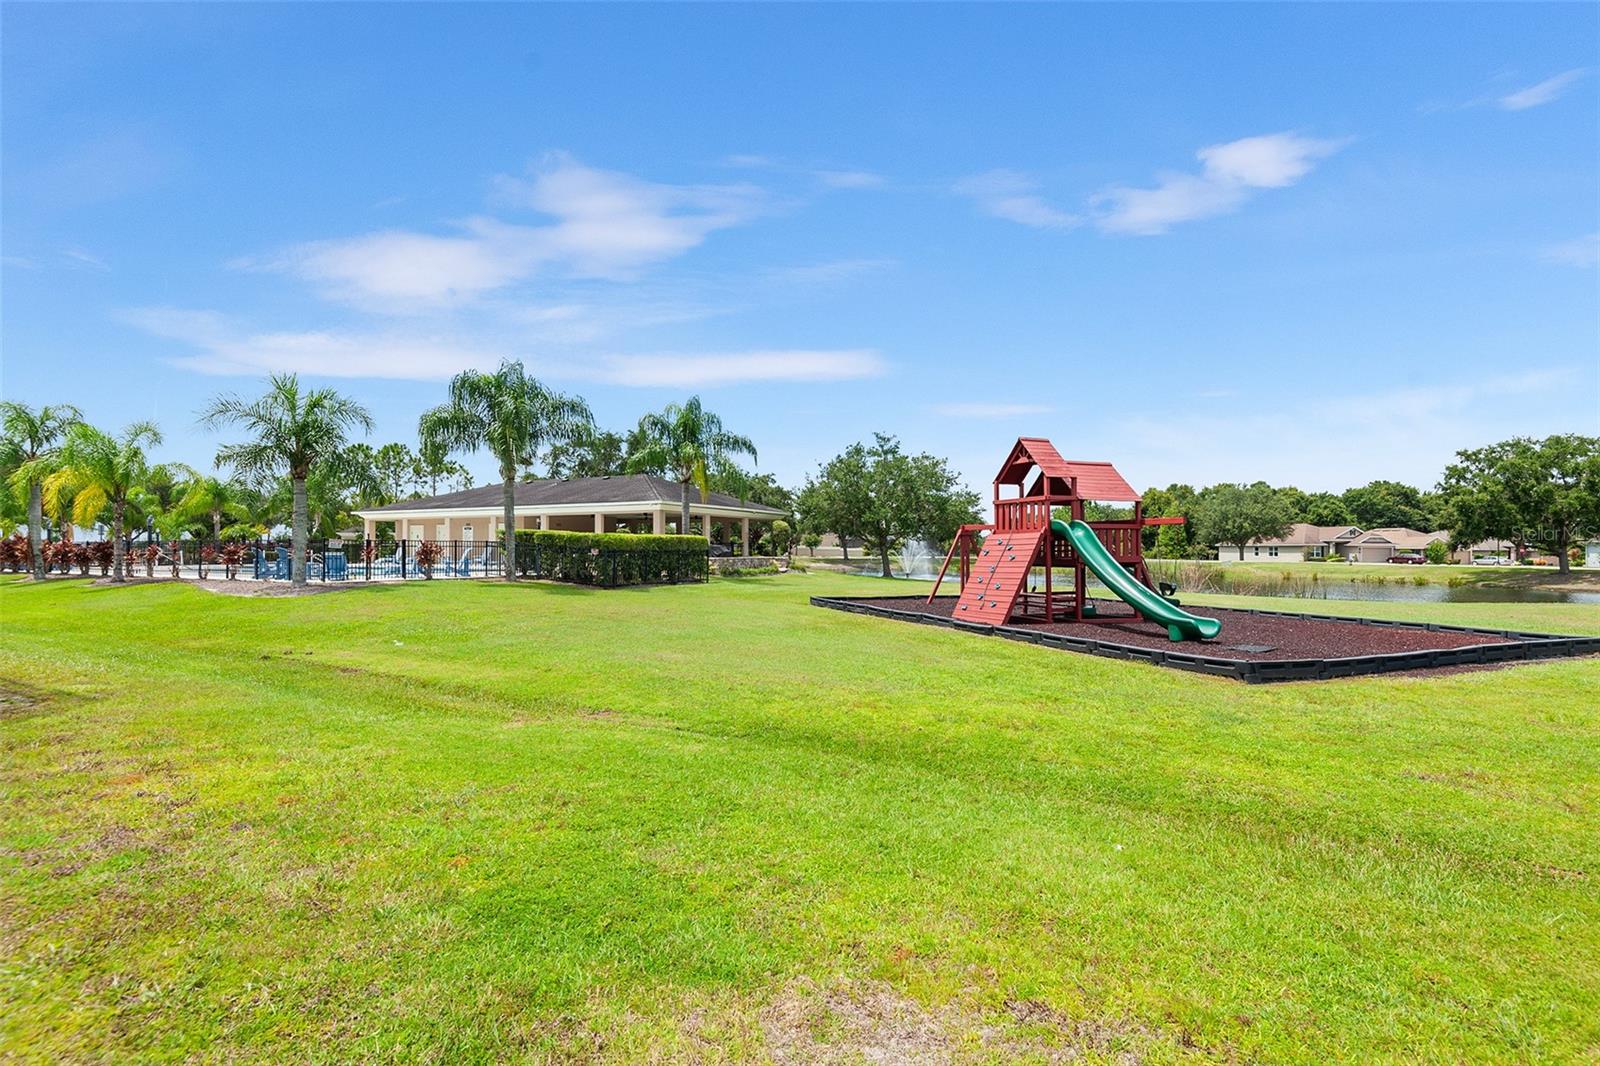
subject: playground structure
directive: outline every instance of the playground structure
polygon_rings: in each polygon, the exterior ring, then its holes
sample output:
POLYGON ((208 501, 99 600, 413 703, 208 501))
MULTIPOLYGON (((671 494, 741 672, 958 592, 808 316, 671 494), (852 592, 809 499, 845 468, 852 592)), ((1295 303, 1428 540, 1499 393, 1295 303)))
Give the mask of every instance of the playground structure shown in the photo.
POLYGON ((1220 622, 1188 614, 1152 584, 1143 556, 1141 532, 1146 526, 1181 524, 1184 518, 1145 518, 1141 497, 1108 462, 1066 461, 1045 438, 1019 437, 993 483, 994 522, 963 525, 951 546, 927 600, 931 603, 953 561, 957 561, 961 590, 954 609, 954 619, 996 625, 1017 622, 1127 623, 1127 617, 1101 617, 1086 591, 1089 572, 1141 616, 1166 628, 1170 641, 1212 639, 1220 633, 1220 622), (1130 519, 1086 522, 1086 503, 1131 503, 1134 510, 1130 519), (1071 588, 1056 589, 1054 571, 1071 569, 1071 588), (1042 587, 1030 587, 1030 577, 1036 569, 1043 569, 1042 587), (1059 508, 1071 516, 1067 522, 1054 515, 1059 508))

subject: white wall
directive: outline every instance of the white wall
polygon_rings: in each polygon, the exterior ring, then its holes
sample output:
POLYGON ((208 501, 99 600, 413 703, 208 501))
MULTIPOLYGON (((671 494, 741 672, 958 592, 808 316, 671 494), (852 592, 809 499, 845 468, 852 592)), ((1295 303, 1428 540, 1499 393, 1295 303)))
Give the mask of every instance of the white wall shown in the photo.
MULTIPOLYGON (((1270 546, 1251 544, 1244 547, 1243 562, 1304 562, 1304 549, 1299 546, 1270 546)), ((1219 546, 1218 556, 1220 561, 1240 561, 1238 546, 1233 545, 1219 546)))

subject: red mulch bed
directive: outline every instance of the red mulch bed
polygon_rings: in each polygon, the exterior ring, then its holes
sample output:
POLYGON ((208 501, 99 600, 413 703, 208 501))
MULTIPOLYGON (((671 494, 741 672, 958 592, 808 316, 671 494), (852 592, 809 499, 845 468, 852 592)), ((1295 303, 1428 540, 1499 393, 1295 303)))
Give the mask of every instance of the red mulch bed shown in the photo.
MULTIPOLYGON (((1247 661, 1322 659, 1451 649, 1468 646, 1512 643, 1515 639, 1494 635, 1360 624, 1356 622, 1257 614, 1221 608, 1195 607, 1192 613, 1222 622, 1220 637, 1209 641, 1171 642, 1164 626, 1145 621, 1120 601, 1096 600, 1099 623, 1012 621, 1007 625, 1088 638, 1093 640, 1167 650, 1185 650, 1204 655, 1247 661), (1271 651, 1243 651, 1236 645, 1268 646, 1271 651)), ((871 604, 896 610, 921 612, 950 617, 956 598, 944 596, 929 604, 921 597, 871 598, 871 604)))

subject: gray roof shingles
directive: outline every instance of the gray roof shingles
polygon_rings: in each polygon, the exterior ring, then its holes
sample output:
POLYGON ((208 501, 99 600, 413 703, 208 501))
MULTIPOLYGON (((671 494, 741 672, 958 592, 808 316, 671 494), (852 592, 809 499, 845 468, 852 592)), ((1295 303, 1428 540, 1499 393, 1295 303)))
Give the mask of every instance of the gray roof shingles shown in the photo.
MULTIPOLYGON (((658 501, 681 507, 682 485, 653 475, 638 474, 607 477, 576 478, 563 480, 547 479, 515 483, 514 498, 516 507, 583 505, 604 505, 658 501)), ((372 508, 362 508, 359 513, 376 514, 422 510, 449 510, 481 508, 498 512, 503 507, 501 482, 490 485, 372 508)), ((742 502, 732 495, 711 492, 705 503, 718 507, 743 509, 782 517, 786 512, 752 502, 742 502)), ((690 505, 701 504, 698 492, 691 490, 690 505)))

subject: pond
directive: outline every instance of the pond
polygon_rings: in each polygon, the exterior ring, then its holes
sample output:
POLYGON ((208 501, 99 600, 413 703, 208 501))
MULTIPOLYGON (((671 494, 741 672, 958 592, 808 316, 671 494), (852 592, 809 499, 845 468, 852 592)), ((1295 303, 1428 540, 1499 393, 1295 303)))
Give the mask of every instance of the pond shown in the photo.
POLYGON ((1239 594, 1276 598, 1388 601, 1434 603, 1551 603, 1600 604, 1600 592, 1515 587, 1429 584, 1424 585, 1362 582, 1353 581, 1337 582, 1321 581, 1311 588, 1264 585, 1248 590, 1234 590, 1239 594))

